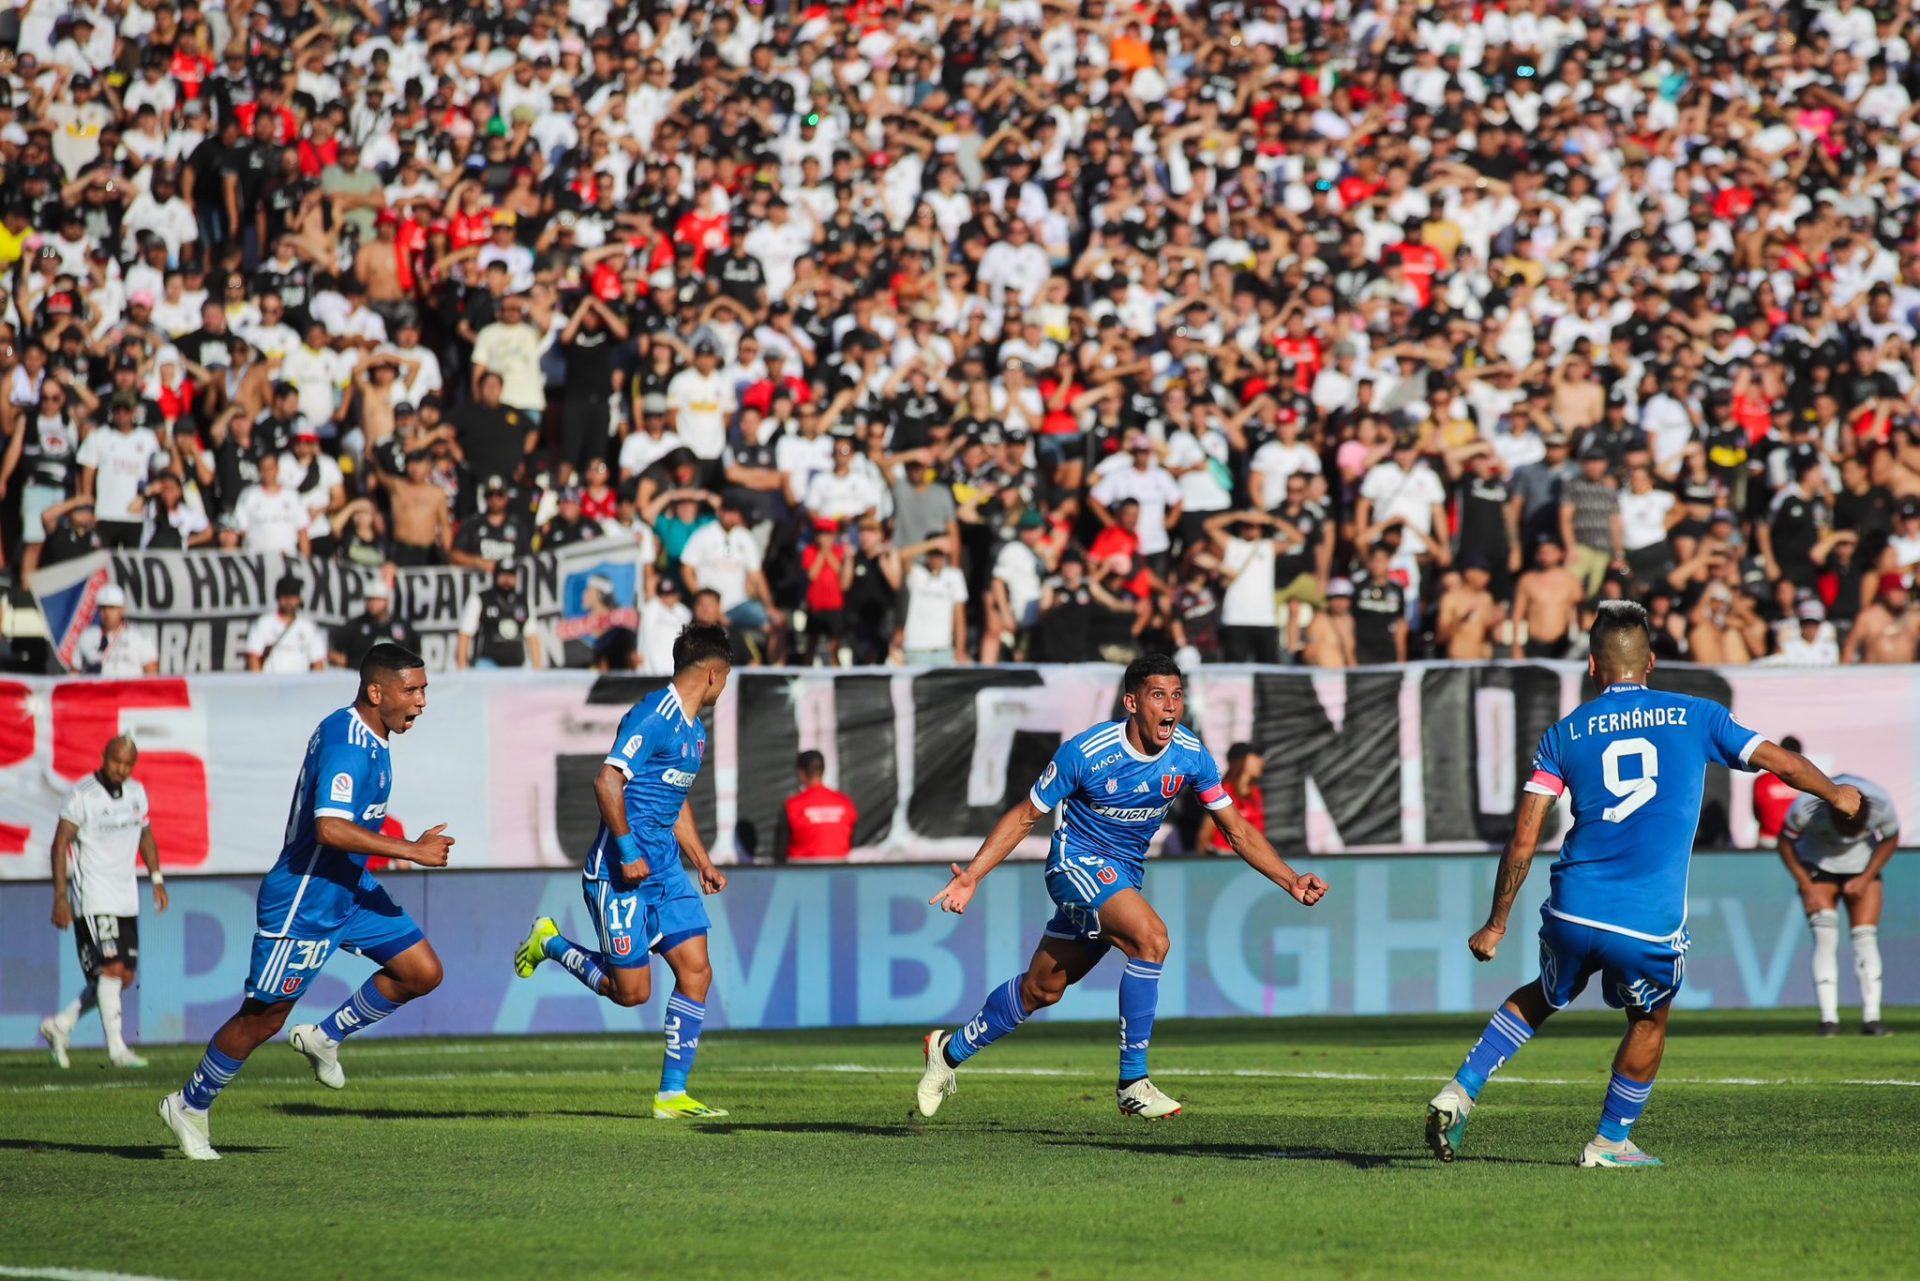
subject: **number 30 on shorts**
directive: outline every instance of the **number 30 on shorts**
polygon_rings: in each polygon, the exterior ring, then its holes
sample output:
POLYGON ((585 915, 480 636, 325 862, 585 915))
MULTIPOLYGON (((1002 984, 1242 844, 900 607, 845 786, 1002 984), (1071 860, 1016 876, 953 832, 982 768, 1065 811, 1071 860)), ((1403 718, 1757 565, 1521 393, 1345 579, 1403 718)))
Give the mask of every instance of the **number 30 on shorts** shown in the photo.
POLYGON ((1645 738, 1636 737, 1616 741, 1608 745, 1602 756, 1603 780, 1609 792, 1619 799, 1619 803, 1606 808, 1601 816, 1604 821, 1615 823, 1622 821, 1652 800, 1657 793, 1658 754, 1654 744, 1645 738), (1635 757, 1640 761, 1640 777, 1625 779, 1620 771, 1623 760, 1635 757))

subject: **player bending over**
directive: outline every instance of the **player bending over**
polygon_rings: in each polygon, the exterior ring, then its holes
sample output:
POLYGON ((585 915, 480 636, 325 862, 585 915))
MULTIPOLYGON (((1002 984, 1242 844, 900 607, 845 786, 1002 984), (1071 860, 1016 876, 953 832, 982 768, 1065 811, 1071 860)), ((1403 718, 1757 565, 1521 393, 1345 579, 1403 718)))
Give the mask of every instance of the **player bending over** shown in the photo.
POLYGON ((1026 971, 994 990, 979 1013, 953 1038, 936 1028, 925 1037, 926 1069, 917 1091, 918 1110, 930 1118, 956 1087, 956 1068, 1043 1008, 1055 1004, 1117 944, 1128 960, 1119 984, 1120 1054, 1117 1102, 1122 1113, 1153 1120, 1178 1114, 1182 1107, 1148 1079, 1147 1056, 1168 940, 1167 927, 1140 891, 1148 846, 1182 787, 1190 784, 1235 852, 1248 864, 1306 906, 1317 904, 1328 888, 1316 875, 1295 873, 1233 806, 1210 754, 1182 724, 1184 689, 1181 671, 1170 658, 1154 655, 1133 661, 1123 679, 1124 720, 1099 725, 1065 742, 1025 799, 1001 818, 967 868, 953 865, 953 880, 929 902, 955 913, 964 912, 980 880, 1024 841, 1039 818, 1064 804, 1063 818, 1053 834, 1045 875, 1049 895, 1058 907, 1026 971))
POLYGON ((1839 903, 1844 899, 1850 923, 1855 967, 1863 1009, 1863 1033, 1870 1036, 1889 1035, 1881 1019, 1882 963, 1877 934, 1884 898, 1882 870, 1895 853, 1900 835, 1900 821, 1890 793, 1878 784, 1851 774, 1839 774, 1834 781, 1856 787, 1864 798, 1859 812, 1845 819, 1819 798, 1809 795, 1798 798, 1787 814, 1778 839, 1778 852, 1797 886, 1813 936, 1812 973, 1820 1014, 1819 1035, 1831 1036, 1839 1034, 1838 988, 1839 903))
POLYGON ((121 991, 134 980, 139 950, 139 893, 134 861, 135 851, 147 867, 157 913, 167 911, 169 900, 149 819, 148 797, 141 783, 131 777, 139 754, 131 736, 119 735, 107 742, 99 769, 78 783, 61 809, 51 853, 54 893, 52 921, 57 930, 73 926, 85 986, 77 998, 38 1025, 55 1064, 64 1070, 70 1066, 68 1047, 78 1019, 89 1008, 97 1008, 111 1064, 118 1068, 144 1068, 148 1064, 124 1042, 121 991))
POLYGON ((219 1159, 209 1142, 207 1110, 255 1049, 279 1033, 300 994, 336 950, 352 950, 382 967, 320 1024, 295 1026, 289 1044, 307 1058, 322 1085, 344 1088, 338 1043, 436 988, 443 978, 441 962, 419 928, 364 868, 368 855, 401 860, 427 867, 445 867, 453 841, 440 823, 411 841, 381 835, 393 780, 388 736, 406 732, 426 708, 427 677, 421 658, 394 643, 375 645, 361 664, 356 701, 323 719, 309 740, 294 794, 283 849, 258 889, 256 937, 243 1005, 213 1036, 205 1055, 183 1088, 160 1101, 159 1112, 190 1159, 219 1159))
POLYGON ((1548 1017, 1574 1000, 1597 972, 1605 1002, 1626 1012, 1628 1026, 1616 1055, 1597 1133, 1578 1158, 1581 1167, 1618 1168, 1660 1165, 1628 1139, 1647 1103, 1663 1053, 1668 1010, 1684 979, 1688 873, 1707 765, 1770 771, 1792 787, 1820 797, 1845 816, 1858 812, 1862 798, 1853 786, 1837 785, 1813 764, 1735 722, 1724 707, 1708 700, 1646 688, 1653 663, 1647 614, 1637 603, 1604 602, 1592 632, 1590 673, 1603 692, 1549 729, 1541 740, 1511 840, 1500 861, 1489 919, 1468 943, 1481 962, 1494 958, 1516 896, 1526 879, 1546 817, 1561 793, 1570 791, 1574 823, 1553 866, 1550 896, 1542 911, 1540 979, 1516 990, 1494 1014, 1458 1072, 1428 1104, 1427 1141, 1443 1162, 1454 1160, 1473 1104, 1490 1075, 1521 1048, 1548 1017))
POLYGON ((724 890, 728 879, 711 861, 696 828, 687 796, 704 761, 706 734, 700 714, 721 697, 730 673, 730 640, 723 626, 694 624, 683 628, 673 647, 674 675, 666 689, 634 705, 623 717, 613 747, 594 780, 602 824, 585 862, 583 892, 599 937, 600 950, 592 952, 565 938, 552 918, 539 917, 514 957, 517 976, 529 979, 543 960, 555 960, 591 991, 627 1008, 646 1002, 651 992, 650 952, 660 953, 676 978, 664 1019, 666 1050, 652 1115, 657 1119, 725 1117, 728 1112, 699 1103, 685 1092, 699 1044, 712 976, 707 945, 709 917, 680 860, 681 850, 692 860, 701 890, 709 895, 724 890))

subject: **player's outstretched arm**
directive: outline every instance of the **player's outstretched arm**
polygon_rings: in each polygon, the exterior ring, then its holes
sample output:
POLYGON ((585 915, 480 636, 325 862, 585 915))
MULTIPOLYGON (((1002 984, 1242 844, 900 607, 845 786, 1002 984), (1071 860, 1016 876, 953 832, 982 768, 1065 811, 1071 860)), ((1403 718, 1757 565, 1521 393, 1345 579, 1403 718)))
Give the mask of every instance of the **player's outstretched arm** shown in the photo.
POLYGON ((603 764, 595 776, 594 790, 600 817, 614 840, 620 856, 619 873, 627 883, 636 883, 649 876, 650 870, 630 829, 625 812, 624 791, 628 776, 611 764, 603 764))
POLYGON ((727 884, 727 877, 713 864, 697 828, 689 801, 684 801, 675 825, 675 835, 681 847, 692 861, 703 892, 710 895, 723 891, 727 884))
POLYGON ((443 867, 448 865, 450 848, 455 844, 455 839, 444 834, 446 823, 434 826, 411 841, 370 832, 349 820, 326 815, 317 821, 315 831, 318 843, 344 852, 364 854, 410 862, 427 867, 443 867))
POLYGON ((998 821, 975 856, 966 867, 951 864, 952 878, 946 887, 930 899, 929 903, 956 914, 964 912, 980 880, 1008 856, 1031 832, 1034 825, 1045 812, 1034 805, 1030 797, 1024 798, 998 821))
POLYGON ((1528 875, 1546 819, 1557 798, 1530 790, 1523 795, 1514 833, 1502 854, 1487 923, 1468 940, 1470 949, 1481 962, 1493 959, 1504 933, 1513 904, 1528 875))
POLYGON ((1230 805, 1208 813, 1238 856, 1246 863, 1304 905, 1313 907, 1326 893, 1329 887, 1318 875, 1297 873, 1280 856, 1265 836, 1251 825, 1235 806, 1230 805))
POLYGON ((1762 743, 1749 755, 1748 762, 1753 768, 1769 771, 1796 790, 1812 794, 1829 805, 1844 818, 1850 819, 1858 814, 1862 801, 1861 793, 1854 786, 1836 784, 1816 765, 1801 754, 1768 741, 1762 743))

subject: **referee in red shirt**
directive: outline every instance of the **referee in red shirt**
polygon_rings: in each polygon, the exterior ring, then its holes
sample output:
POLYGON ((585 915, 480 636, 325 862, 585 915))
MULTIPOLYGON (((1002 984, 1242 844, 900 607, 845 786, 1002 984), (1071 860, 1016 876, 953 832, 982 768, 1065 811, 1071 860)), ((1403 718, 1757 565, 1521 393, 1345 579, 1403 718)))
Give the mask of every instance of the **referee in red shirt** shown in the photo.
POLYGON ((785 801, 775 853, 776 861, 789 862, 845 860, 850 852, 858 812, 851 798, 826 786, 823 781, 825 763, 821 752, 810 750, 798 754, 796 765, 800 790, 785 801))

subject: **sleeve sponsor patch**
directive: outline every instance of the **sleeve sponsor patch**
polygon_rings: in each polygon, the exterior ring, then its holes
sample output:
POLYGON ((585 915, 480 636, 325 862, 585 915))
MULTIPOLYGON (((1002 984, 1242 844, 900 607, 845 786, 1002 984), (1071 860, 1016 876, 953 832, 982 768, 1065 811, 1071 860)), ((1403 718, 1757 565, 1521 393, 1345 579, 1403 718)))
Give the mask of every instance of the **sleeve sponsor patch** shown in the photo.
POLYGON ((354 785, 352 776, 346 772, 340 772, 335 775, 331 781, 329 791, 330 799, 337 802, 349 802, 353 801, 354 785))
POLYGON ((1038 788, 1043 790, 1049 787, 1054 783, 1058 776, 1057 764, 1050 761, 1039 779, 1038 788))
POLYGON ((621 749, 621 754, 631 760, 640 752, 643 741, 643 735, 636 734, 631 736, 626 740, 621 749))

